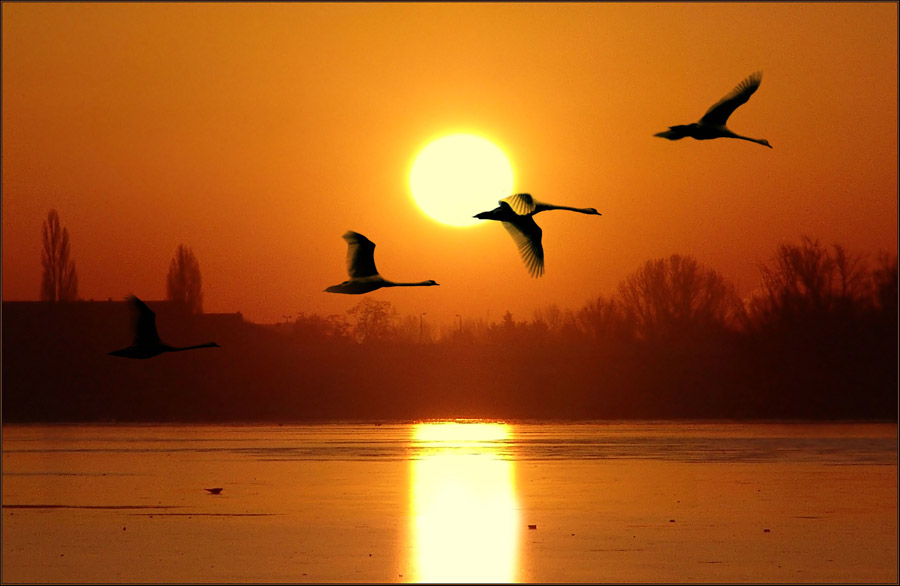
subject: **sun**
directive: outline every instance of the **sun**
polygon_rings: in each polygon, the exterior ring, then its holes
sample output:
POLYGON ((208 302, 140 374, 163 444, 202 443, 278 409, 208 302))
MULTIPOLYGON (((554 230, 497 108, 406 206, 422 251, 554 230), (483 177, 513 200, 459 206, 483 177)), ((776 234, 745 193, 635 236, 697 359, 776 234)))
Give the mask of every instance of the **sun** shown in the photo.
POLYGON ((498 200, 511 194, 513 186, 513 174, 511 165, 503 151, 487 139, 471 134, 452 134, 435 140, 422 149, 413 163, 410 173, 410 187, 413 198, 424 213, 441 223, 459 227, 470 226, 480 223, 473 216, 477 213, 495 208, 498 200))

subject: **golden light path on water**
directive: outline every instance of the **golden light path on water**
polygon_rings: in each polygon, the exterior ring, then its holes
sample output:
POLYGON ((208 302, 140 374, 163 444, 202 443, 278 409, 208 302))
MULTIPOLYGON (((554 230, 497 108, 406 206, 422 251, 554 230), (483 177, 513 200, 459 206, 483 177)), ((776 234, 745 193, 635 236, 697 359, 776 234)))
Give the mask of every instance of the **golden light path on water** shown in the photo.
POLYGON ((502 423, 468 422, 438 422, 417 424, 413 431, 413 441, 418 451, 412 462, 412 480, 411 503, 417 582, 515 582, 516 576, 520 523, 519 505, 516 493, 514 462, 506 458, 504 442, 512 437, 511 427, 502 423))

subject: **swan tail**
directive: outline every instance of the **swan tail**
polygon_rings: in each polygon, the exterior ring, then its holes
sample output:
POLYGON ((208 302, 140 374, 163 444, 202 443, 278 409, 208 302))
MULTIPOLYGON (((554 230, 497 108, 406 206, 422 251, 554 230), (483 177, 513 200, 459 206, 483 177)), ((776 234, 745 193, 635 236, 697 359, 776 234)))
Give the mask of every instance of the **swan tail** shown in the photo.
POLYGON ((678 140, 685 137, 689 135, 686 129, 689 127, 685 126, 672 126, 669 130, 661 132, 654 134, 654 136, 659 137, 665 138, 671 140, 678 140))

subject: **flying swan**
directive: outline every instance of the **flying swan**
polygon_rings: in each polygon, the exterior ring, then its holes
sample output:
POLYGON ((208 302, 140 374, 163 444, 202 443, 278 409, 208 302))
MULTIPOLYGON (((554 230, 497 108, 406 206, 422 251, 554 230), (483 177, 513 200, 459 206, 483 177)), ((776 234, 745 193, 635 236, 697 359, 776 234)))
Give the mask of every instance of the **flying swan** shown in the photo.
POLYGON ((767 140, 747 137, 735 133, 726 127, 726 123, 730 115, 741 105, 747 102, 752 94, 757 90, 761 82, 762 72, 756 72, 740 83, 730 92, 710 108, 698 122, 685 125, 670 126, 669 130, 653 135, 671 140, 678 140, 685 137, 689 137, 699 140, 705 140, 717 138, 732 138, 750 141, 772 148, 767 140))
POLYGON ((349 279, 339 284, 327 287, 324 291, 333 293, 350 294, 364 294, 385 287, 412 286, 433 286, 440 285, 433 280, 417 282, 396 282, 385 279, 378 273, 374 260, 374 254, 375 244, 363 235, 353 231, 348 231, 342 236, 348 245, 346 261, 349 279))

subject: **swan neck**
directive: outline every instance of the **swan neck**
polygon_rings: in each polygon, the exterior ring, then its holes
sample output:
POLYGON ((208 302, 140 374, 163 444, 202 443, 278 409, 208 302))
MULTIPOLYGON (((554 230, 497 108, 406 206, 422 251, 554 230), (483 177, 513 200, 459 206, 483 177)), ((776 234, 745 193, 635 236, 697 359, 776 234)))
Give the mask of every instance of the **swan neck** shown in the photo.
POLYGON ((217 344, 211 342, 207 343, 185 347, 168 347, 168 351, 172 352, 177 351, 182 351, 202 348, 213 347, 217 347, 217 344))
POLYGON ((426 281, 414 282, 402 282, 384 281, 382 286, 387 287, 401 287, 424 286, 429 286, 437 284, 431 280, 424 280, 426 281))
POLYGON ((554 205, 548 209, 552 209, 570 211, 587 214, 591 214, 592 212, 586 208, 580 208, 568 206, 560 205, 554 205))

